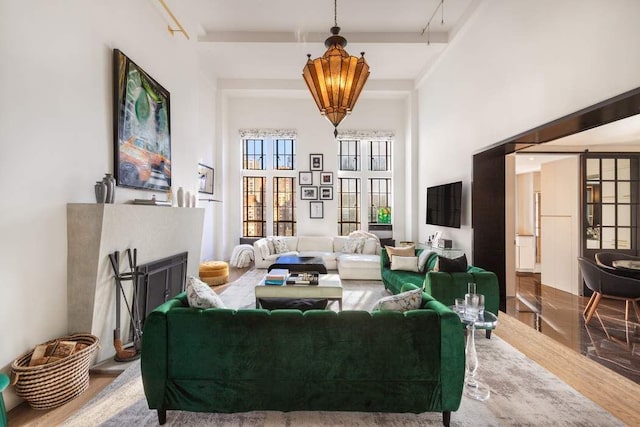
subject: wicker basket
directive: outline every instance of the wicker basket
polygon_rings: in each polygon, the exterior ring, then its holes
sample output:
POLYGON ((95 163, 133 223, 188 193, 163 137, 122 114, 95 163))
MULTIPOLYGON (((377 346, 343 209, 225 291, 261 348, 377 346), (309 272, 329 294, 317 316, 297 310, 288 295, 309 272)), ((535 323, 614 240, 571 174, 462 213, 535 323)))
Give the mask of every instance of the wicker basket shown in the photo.
POLYGON ((48 344, 58 341, 74 341, 87 345, 85 348, 63 359, 48 364, 36 366, 28 366, 33 350, 16 359, 12 364, 12 383, 15 387, 16 394, 24 399, 35 409, 50 409, 60 406, 76 397, 89 387, 89 369, 93 354, 97 350, 99 339, 95 336, 87 334, 76 334, 49 341, 48 344))

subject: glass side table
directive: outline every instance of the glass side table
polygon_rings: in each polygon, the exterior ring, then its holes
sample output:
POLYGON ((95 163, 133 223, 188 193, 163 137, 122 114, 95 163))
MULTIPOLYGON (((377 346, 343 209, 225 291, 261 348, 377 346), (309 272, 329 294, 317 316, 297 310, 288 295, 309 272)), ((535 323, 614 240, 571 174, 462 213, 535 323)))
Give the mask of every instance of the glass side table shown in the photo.
MULTIPOLYGON (((492 313, 484 310, 475 321, 464 317, 464 313, 457 312, 462 322, 466 325, 467 331, 467 336, 465 352, 466 359, 465 366, 465 382, 464 395, 473 399, 481 401, 486 401, 490 396, 490 388, 477 379, 478 360, 475 342, 475 329, 494 329, 498 322, 497 316, 492 313)), ((455 307, 450 307, 455 311, 455 307)))

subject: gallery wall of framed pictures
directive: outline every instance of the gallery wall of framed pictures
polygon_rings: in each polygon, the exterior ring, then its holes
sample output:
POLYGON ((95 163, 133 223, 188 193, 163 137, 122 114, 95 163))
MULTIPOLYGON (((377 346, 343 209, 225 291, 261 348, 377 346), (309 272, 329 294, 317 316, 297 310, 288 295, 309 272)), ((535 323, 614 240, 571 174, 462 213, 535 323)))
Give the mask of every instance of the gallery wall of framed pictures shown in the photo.
POLYGON ((323 154, 319 153, 311 153, 309 159, 309 171, 298 171, 298 182, 300 186, 300 196, 301 200, 310 200, 310 218, 315 219, 320 219, 324 217, 324 205, 323 201, 328 200, 333 200, 333 194, 334 172, 324 171, 324 163, 323 154), (317 176, 318 181, 314 180, 314 172, 320 172, 317 176), (319 184, 312 185, 316 182, 319 184))

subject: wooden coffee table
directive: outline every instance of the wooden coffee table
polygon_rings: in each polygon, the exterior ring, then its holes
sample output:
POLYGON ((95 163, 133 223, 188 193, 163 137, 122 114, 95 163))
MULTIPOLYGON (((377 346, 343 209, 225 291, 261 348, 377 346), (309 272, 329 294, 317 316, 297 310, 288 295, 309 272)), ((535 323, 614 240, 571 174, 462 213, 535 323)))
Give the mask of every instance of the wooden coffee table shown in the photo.
POLYGON ((342 302, 343 288, 338 274, 319 274, 318 285, 265 285, 264 280, 255 287, 256 308, 260 308, 260 298, 279 298, 302 299, 326 299, 330 301, 338 301, 340 311, 342 311, 342 302))

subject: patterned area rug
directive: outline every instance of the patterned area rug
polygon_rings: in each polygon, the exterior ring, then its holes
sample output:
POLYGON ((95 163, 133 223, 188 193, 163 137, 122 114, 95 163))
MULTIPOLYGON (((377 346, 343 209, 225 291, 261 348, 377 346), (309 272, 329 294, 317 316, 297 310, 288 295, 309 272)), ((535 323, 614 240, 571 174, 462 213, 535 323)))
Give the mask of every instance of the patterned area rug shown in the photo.
MULTIPOLYGON (((477 332, 476 341, 480 363, 479 376, 491 389, 491 398, 485 402, 474 401, 463 396, 461 407, 451 417, 451 426, 623 426, 621 422, 496 336, 487 341, 483 332, 477 332)), ((402 413, 314 412, 290 412, 260 411, 232 414, 195 413, 179 411, 167 411, 167 426, 241 426, 245 427, 296 426, 411 426, 442 425, 441 413, 406 414, 402 413)), ((65 422, 64 426, 157 426, 157 412, 148 409, 142 386, 139 363, 136 362, 107 387, 65 422)), ((386 292, 379 281, 344 281, 344 309, 369 309, 386 292)), ((254 307, 253 287, 265 274, 265 270, 250 270, 220 294, 226 304, 233 308, 254 307)))

